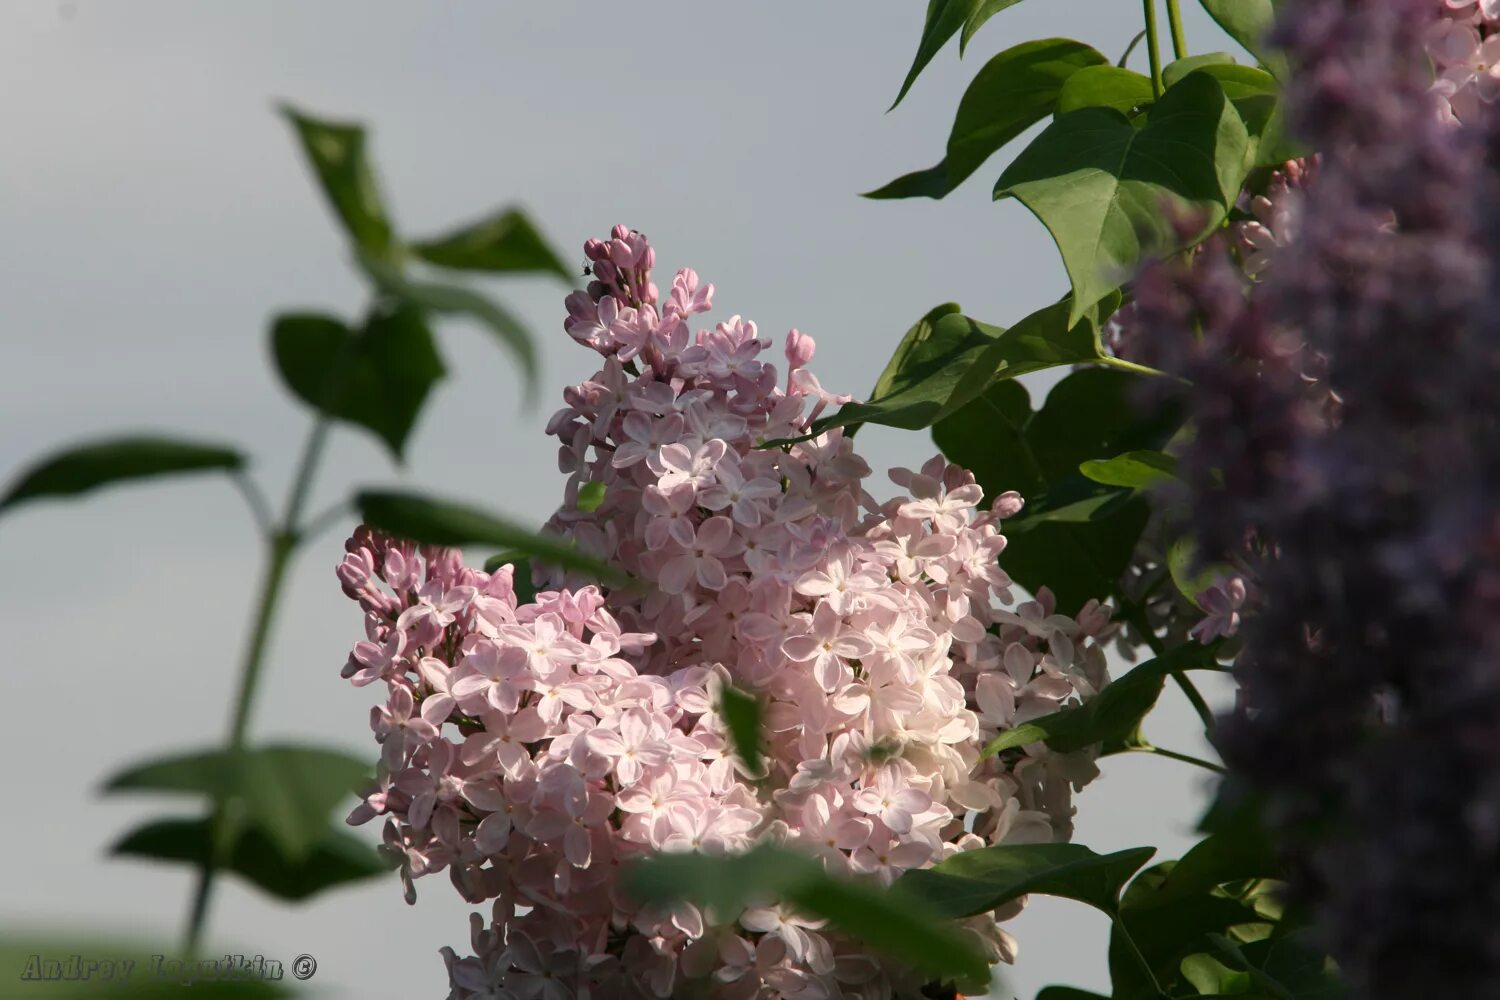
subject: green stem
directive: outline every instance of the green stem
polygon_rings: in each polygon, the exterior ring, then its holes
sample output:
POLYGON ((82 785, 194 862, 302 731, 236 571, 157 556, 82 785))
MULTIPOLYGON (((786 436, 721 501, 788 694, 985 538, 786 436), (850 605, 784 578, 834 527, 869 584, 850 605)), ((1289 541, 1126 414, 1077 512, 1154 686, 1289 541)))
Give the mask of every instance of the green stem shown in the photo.
MULTIPOLYGON (((1099 364, 1138 374, 1157 377, 1177 377, 1170 376, 1165 372, 1112 355, 1103 355, 1093 360, 1099 364)), ((1179 381, 1187 382, 1179 377, 1179 381)))
MULTIPOLYGON (((300 540, 297 527, 310 490, 312 478, 326 444, 330 422, 321 415, 312 427, 294 475, 282 520, 266 536, 267 552, 266 565, 250 627, 228 738, 227 751, 232 771, 244 751, 250 715, 279 598, 292 555, 300 540)), ((235 820, 225 795, 216 795, 210 815, 210 850, 200 869, 194 891, 184 943, 186 954, 195 955, 199 947, 216 877, 227 862, 232 845, 232 830, 235 820)))
POLYGON ((1167 0, 1167 11, 1174 52, 1174 58, 1179 60, 1187 57, 1187 48, 1179 6, 1179 0, 1167 0))
POLYGON ((1143 0, 1143 5, 1148 52, 1154 96, 1159 99, 1164 92, 1161 71, 1161 60, 1160 43, 1158 35, 1157 14, 1155 6, 1156 0, 1143 0))
POLYGON ((1222 766, 1200 758, 1151 745, 1145 746, 1130 747, 1129 752, 1152 754, 1195 766, 1222 775, 1228 771, 1222 766))
MULTIPOLYGON (((1206 733, 1212 733, 1215 722, 1215 716, 1204 697, 1184 671, 1176 670, 1169 674, 1188 699, 1204 726, 1206 733)), ((1164 656, 1167 651, 1164 644, 1151 628, 1143 607, 1121 603, 1121 617, 1136 628, 1146 640, 1148 646, 1156 657, 1164 656)))

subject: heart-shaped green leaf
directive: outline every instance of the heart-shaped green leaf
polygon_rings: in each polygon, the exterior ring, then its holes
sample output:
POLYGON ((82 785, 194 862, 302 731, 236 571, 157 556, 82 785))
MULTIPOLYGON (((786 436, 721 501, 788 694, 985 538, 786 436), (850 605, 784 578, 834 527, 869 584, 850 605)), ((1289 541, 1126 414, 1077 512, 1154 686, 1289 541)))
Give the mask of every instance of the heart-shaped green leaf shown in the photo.
POLYGON ((277 316, 271 331, 273 357, 285 384, 301 400, 333 417, 369 429, 384 442, 398 461, 403 457, 405 444, 433 386, 446 374, 431 333, 419 313, 410 309, 374 312, 359 331, 351 330, 336 318, 318 314, 299 313, 277 316))
POLYGON ((1057 118, 1002 174, 994 190, 994 198, 1015 197, 1037 216, 1055 238, 1073 287, 1071 323, 1132 275, 1147 256, 1189 247, 1222 222, 1238 194, 1249 168, 1250 138, 1243 121, 1216 80, 1204 73, 1194 73, 1172 88, 1152 107, 1148 123, 1138 130, 1123 113, 1109 108, 1085 108, 1057 118), (1179 218, 1185 212, 1199 220, 1185 235, 1179 218))
POLYGON ((1074 371, 1051 389, 1042 408, 1033 411, 1027 391, 1015 380, 999 381, 933 427, 933 438, 948 459, 973 471, 989 501, 1010 489, 1021 493, 1029 507, 1003 526, 1009 541, 999 561, 1015 581, 1034 593, 1043 584, 1054 592, 1060 612, 1073 615, 1090 598, 1102 599, 1112 593, 1127 565, 1150 511, 1145 502, 1120 489, 1090 484, 1076 472, 1083 461, 1138 449, 1160 449, 1181 424, 1181 408, 1176 403, 1143 412, 1132 401, 1140 375, 1099 367, 1074 371), (1094 507, 1088 510, 1087 486, 1094 486, 1094 507))
POLYGON ((1105 57, 1089 46, 1067 39, 1054 38, 1027 42, 998 53, 981 69, 961 99, 948 140, 945 159, 931 168, 907 174, 864 196, 877 199, 916 197, 942 198, 964 181, 991 155, 1052 112, 1065 83, 1080 70, 1108 63, 1105 57))
POLYGON ((1156 98, 1150 78, 1134 71, 1110 65, 1099 65, 1084 68, 1069 77, 1060 90, 1055 107, 1055 115, 1059 117, 1078 110, 1091 107, 1110 108, 1131 117, 1137 109, 1150 105, 1156 98))
POLYGON ((961 314, 953 303, 940 306, 928 313, 908 332, 879 379, 868 402, 851 403, 814 425, 814 434, 836 426, 873 423, 915 430, 940 422, 977 398, 991 383, 1058 366, 1088 363, 1102 357, 1095 318, 1091 313, 1070 326, 1068 322, 1069 302, 1064 300, 1028 316, 1009 329, 984 324, 961 314))

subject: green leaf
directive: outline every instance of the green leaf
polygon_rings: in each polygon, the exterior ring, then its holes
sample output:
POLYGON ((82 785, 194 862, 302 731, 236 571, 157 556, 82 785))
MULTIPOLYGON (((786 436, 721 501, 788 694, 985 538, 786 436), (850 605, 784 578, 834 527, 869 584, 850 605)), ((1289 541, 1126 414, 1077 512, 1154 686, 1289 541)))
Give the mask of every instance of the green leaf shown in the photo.
POLYGON ((356 495, 355 503, 365 523, 400 537, 424 544, 447 546, 483 545, 504 547, 565 569, 588 574, 610 583, 623 583, 628 580, 620 571, 581 551, 564 538, 531 532, 497 516, 471 506, 409 492, 366 490, 356 495))
POLYGON ((1276 860, 1268 834, 1256 822, 1244 822, 1233 828, 1213 834, 1197 844, 1178 861, 1159 888, 1155 898, 1159 901, 1167 901, 1205 893, 1225 883, 1259 879, 1282 879, 1286 875, 1276 860))
POLYGON ((1084 68, 1071 76, 1063 85, 1057 99, 1054 113, 1059 117, 1087 107, 1102 107, 1109 108, 1130 116, 1138 109, 1150 104, 1156 99, 1150 78, 1131 70, 1106 64, 1084 68))
POLYGON ((984 749, 983 756, 1041 741, 1057 752, 1071 752, 1102 743, 1106 754, 1139 745, 1138 729, 1159 698, 1167 677, 1176 671, 1212 668, 1215 664, 1212 649, 1195 643, 1188 643, 1135 667, 1109 684, 1095 697, 1082 705, 1069 708, 1035 719, 1002 733, 984 749))
POLYGON ((1267 38, 1276 16, 1277 3, 1273 0, 1202 0, 1203 7, 1227 34, 1253 55, 1278 79, 1286 79, 1287 66, 1284 57, 1268 43, 1267 38))
POLYGON ((1233 574, 1233 568, 1223 563, 1203 564, 1198 560, 1194 543, 1190 537, 1181 537, 1168 546, 1167 563, 1170 575, 1179 592, 1194 606, 1198 606, 1198 595, 1219 581, 1233 574))
POLYGON ((1230 968, 1247 973, 1255 986, 1277 1000, 1343 1000, 1350 995, 1333 962, 1312 945, 1309 932, 1298 931, 1242 944, 1218 934, 1209 935, 1216 957, 1230 968))
POLYGON ((1013 579, 1034 594, 1044 585, 1053 593, 1060 613, 1076 614, 1089 599, 1103 600, 1114 592, 1149 518, 1150 508, 1143 500, 1136 499, 1120 506, 1110 518, 1078 524, 1060 523, 1041 523, 1021 533, 1011 534, 1000 564, 1013 579))
POLYGON ((1206 953, 1197 953, 1185 957, 1179 965, 1183 978, 1203 995, 1223 996, 1228 995, 1242 995, 1248 993, 1252 984, 1248 973, 1233 970, 1206 953))
POLYGON ((955 33, 959 31, 982 0, 929 0, 918 48, 912 64, 891 107, 892 110, 900 103, 924 68, 955 33))
POLYGON ((1051 843, 1041 844, 1003 845, 960 852, 929 869, 911 869, 896 880, 895 889, 921 900, 943 917, 960 918, 980 914, 1032 893, 1055 896, 1083 902, 1112 915, 1117 911, 1120 889, 1154 854, 1156 849, 1144 846, 1101 856, 1079 844, 1051 843))
POLYGON ((851 936, 906 963, 942 976, 983 984, 990 978, 987 963, 964 934, 943 924, 919 902, 896 892, 830 876, 819 862, 783 849, 761 846, 741 855, 662 854, 633 865, 625 874, 626 892, 645 905, 691 900, 714 910, 717 919, 732 920, 747 907, 781 901, 803 913, 824 919, 851 936))
POLYGON ((579 511, 591 513, 597 510, 604 501, 606 493, 606 485, 601 482, 589 482, 581 485, 578 492, 576 506, 579 511))
POLYGON ((1210 52, 1193 55, 1173 61, 1162 69, 1162 76, 1165 87, 1170 89, 1192 72, 1207 67, 1235 66, 1236 61, 1233 55, 1227 52, 1210 52))
POLYGON ((1302 150, 1286 136, 1280 99, 1281 91, 1274 77, 1262 68, 1224 63, 1209 62, 1188 71, 1209 75, 1217 81, 1243 120, 1254 146, 1253 164, 1275 166, 1302 154, 1302 150))
POLYGON ((530 558, 527 553, 510 550, 498 554, 485 561, 484 571, 492 574, 505 565, 514 566, 512 583, 518 605, 534 603, 537 591, 532 576, 530 558))
POLYGON ((1139 450, 1160 450, 1184 422, 1183 395, 1169 386, 1157 386, 1162 401, 1150 407, 1138 398, 1143 375, 1098 366, 1073 372, 1051 388, 1041 409, 1032 417, 1027 429, 1039 469, 1050 484, 1078 475, 1078 468, 1084 461, 1139 450))
POLYGON ((465 287, 410 279, 400 268, 380 259, 366 256, 361 259, 363 265, 382 292, 403 306, 421 312, 449 316, 464 316, 477 320, 517 357, 522 366, 528 394, 533 392, 538 370, 538 362, 532 337, 522 322, 492 299, 465 287))
POLYGON ((1099 367, 1076 371, 1051 388, 1044 406, 1034 412, 1026 390, 1014 381, 1001 381, 933 427, 933 437, 946 458, 973 471, 990 501, 1008 489, 1021 492, 1029 507, 1003 526, 1009 542, 999 561, 1015 581, 1032 592, 1045 585, 1054 591, 1061 612, 1071 615, 1090 598, 1102 599, 1113 592, 1150 514, 1148 505, 1139 498, 1109 499, 1116 489, 1094 486, 1097 507, 1087 510, 1089 484, 1077 471, 1082 462, 1132 450, 1161 448, 1182 423, 1181 403, 1173 400, 1155 410, 1140 410, 1132 400, 1140 375, 1099 367))
MULTIPOLYGON (((74 929, 49 933, 39 932, 33 922, 0 925, 0 964, 10 996, 48 1000, 159 1000, 163 995, 189 994, 193 1000, 261 1000, 292 995, 292 991, 273 979, 196 979, 190 987, 181 984, 185 977, 196 973, 203 958, 184 958, 174 951, 174 946, 160 942, 124 939, 115 934, 74 929)), ((267 961, 290 959, 285 955, 267 961)))
POLYGON ((293 745, 272 745, 244 750, 237 759, 223 749, 193 752, 135 765, 109 779, 104 791, 149 791, 198 793, 240 803, 246 816, 289 858, 304 859, 325 836, 330 814, 371 773, 370 763, 337 750, 293 745))
POLYGON ((864 195, 869 198, 944 197, 971 175, 988 157, 1051 113, 1066 82, 1081 70, 1107 63, 1105 57, 1089 46, 1070 40, 1051 38, 1023 43, 996 55, 981 69, 963 95, 949 136, 945 159, 931 168, 910 173, 864 195))
POLYGON ((1190 953, 1211 947, 1208 934, 1226 932, 1231 928, 1264 925, 1264 918, 1243 901, 1231 898, 1210 885, 1189 893, 1169 893, 1164 890, 1181 862, 1167 862, 1143 871, 1124 892, 1118 921, 1111 935, 1110 956, 1113 986, 1117 996, 1156 996, 1151 978, 1144 975, 1139 965, 1143 957, 1156 981, 1172 993, 1182 974, 1181 963, 1190 953))
POLYGON ((760 748, 762 711, 761 699, 726 684, 722 689, 719 713, 729 732, 735 752, 752 774, 761 774, 761 756, 760 748))
POLYGON ((1067 299, 1027 316, 1008 330, 979 322, 961 314, 954 303, 936 307, 909 330, 876 385, 868 402, 849 404, 813 425, 814 434, 836 426, 871 423, 917 430, 943 420, 979 397, 990 383, 1053 367, 1085 363, 1102 357, 1095 318, 1090 314, 1069 327, 1067 299))
POLYGON ((365 131, 357 124, 315 118, 284 104, 281 110, 296 130, 304 151, 331 206, 360 252, 384 258, 393 251, 393 233, 365 151, 365 131))
MULTIPOLYGON (((276 839, 254 824, 237 831, 225 868, 276 898, 299 901, 333 887, 386 873, 391 869, 372 848, 346 832, 330 828, 306 856, 294 857, 279 849, 276 839)), ((112 849, 111 854, 201 866, 209 854, 211 841, 210 820, 182 818, 152 821, 127 834, 112 849)))
POLYGON ((1134 494, 1132 490, 1095 482, 1080 475, 1072 475, 1027 498, 1026 508, 1007 523, 1008 533, 1015 534, 1032 530, 1037 524, 1094 522, 1110 517, 1124 508, 1134 494))
POLYGON ((34 464, 20 474, 0 501, 0 512, 28 501, 49 497, 77 496, 116 483, 161 476, 208 471, 236 472, 244 467, 245 458, 238 450, 222 445, 151 436, 131 436, 100 440, 66 449, 34 464))
POLYGON ((382 440, 397 460, 403 460, 405 444, 433 387, 447 374, 431 333, 419 313, 411 310, 381 311, 373 312, 359 331, 352 330, 332 316, 304 313, 284 314, 276 318, 271 329, 272 355, 285 385, 297 398, 334 418, 366 428, 382 440))
POLYGON ((1129 277, 1148 255, 1187 248, 1221 223, 1237 197, 1249 167, 1250 140, 1244 123, 1213 77, 1200 73, 1190 75, 1153 106, 1148 122, 1138 130, 1124 114, 1109 108, 1085 108, 1057 118, 1004 172, 995 186, 994 198, 1016 197, 1048 228, 1058 246, 1073 287, 1072 323, 1129 277), (1184 235, 1168 206, 1200 215, 1203 223, 1184 235))
POLYGON ((1079 471, 1090 480, 1102 484, 1140 489, 1167 480, 1174 479, 1177 461, 1174 457, 1158 451, 1137 450, 1107 459, 1089 459, 1080 464, 1079 471))
POLYGON ((960 57, 965 54, 968 44, 977 31, 994 15, 1020 2, 1020 0, 982 0, 971 12, 963 27, 960 39, 960 57))
MULTIPOLYGON (((1052 590, 1063 613, 1073 613, 1090 598, 1103 598, 1112 592, 1129 559, 1146 518, 1145 504, 1139 502, 1120 511, 1118 518, 1086 524, 1037 523, 1023 532, 1006 525, 1007 545, 1000 558, 1001 565, 1015 581, 1034 593, 1044 584, 1052 590)), ((1047 451, 1048 443, 1032 434, 1035 418, 1025 389, 1012 380, 994 384, 981 397, 933 427, 933 439, 949 460, 972 470, 985 490, 987 501, 1010 489, 1032 499, 1045 495, 1049 482, 1036 450, 1047 451)))
POLYGON ((507 208, 476 222, 431 239, 412 243, 409 248, 417 256, 432 264, 452 269, 499 273, 536 272, 553 274, 570 283, 574 274, 560 259, 524 211, 516 208, 507 208))

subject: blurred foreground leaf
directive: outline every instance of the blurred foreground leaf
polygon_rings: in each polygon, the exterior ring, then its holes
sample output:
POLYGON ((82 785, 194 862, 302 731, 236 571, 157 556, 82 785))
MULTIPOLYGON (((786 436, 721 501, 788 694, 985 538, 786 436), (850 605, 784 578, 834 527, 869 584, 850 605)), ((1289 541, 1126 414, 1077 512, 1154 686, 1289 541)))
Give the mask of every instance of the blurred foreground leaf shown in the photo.
POLYGON ((626 890, 633 898, 648 904, 688 900, 704 905, 724 919, 732 919, 747 907, 781 902, 807 915, 826 919, 840 930, 897 959, 936 976, 957 979, 966 984, 986 984, 990 978, 987 964, 978 949, 957 929, 943 925, 921 901, 829 875, 818 861, 783 849, 762 846, 742 855, 664 854, 642 861, 626 872, 626 890))
POLYGON ((1047 843, 995 846, 957 853, 932 868, 908 870, 894 883, 897 890, 919 899, 943 917, 958 918, 981 914, 1032 892, 1080 901, 1112 915, 1117 911, 1119 895, 1126 882, 1155 854, 1155 848, 1140 847, 1101 856, 1081 844, 1047 843))
POLYGON ((84 494, 104 486, 137 479, 205 471, 239 471, 246 461, 238 450, 226 446, 152 436, 132 436, 101 440, 63 450, 35 464, 22 473, 0 501, 0 512, 33 499, 84 494))
POLYGON ((566 281, 572 281, 573 273, 559 258, 525 212, 516 208, 507 208, 476 222, 431 239, 413 243, 410 248, 416 255, 432 264, 453 269, 498 273, 531 272, 550 273, 566 281))
POLYGON ((104 785, 104 791, 151 791, 196 793, 241 802, 246 818, 262 830, 282 854, 297 860, 307 857, 325 837, 331 811, 371 774, 370 763, 337 750, 293 745, 272 745, 246 749, 237 757, 222 749, 189 753, 138 764, 114 776, 104 785))
POLYGON ((407 492, 368 490, 357 494, 355 501, 363 520, 368 524, 397 536, 421 543, 445 546, 481 545, 506 548, 561 567, 594 576, 606 582, 623 583, 628 579, 620 571, 578 549, 562 537, 531 532, 497 516, 467 505, 407 492))
MULTIPOLYGON (((371 847, 347 832, 330 827, 306 855, 294 858, 280 849, 277 841, 258 825, 248 825, 237 829, 225 868, 271 895, 284 900, 299 901, 333 887, 390 872, 390 868, 371 847)), ((111 850, 116 855, 202 866, 210 855, 211 833, 208 818, 171 818, 151 821, 125 835, 111 850)))
POLYGON ((403 459, 405 444, 432 388, 446 373, 431 333, 419 312, 412 310, 378 311, 370 316, 361 330, 352 330, 335 317, 308 313, 283 314, 274 320, 271 332, 273 357, 285 384, 298 398, 333 417, 366 428, 381 438, 396 459, 403 459))
POLYGON ((366 154, 364 129, 359 124, 317 118, 284 104, 282 110, 295 129, 305 153, 331 206, 355 244, 361 251, 378 256, 387 256, 393 248, 393 232, 366 154))

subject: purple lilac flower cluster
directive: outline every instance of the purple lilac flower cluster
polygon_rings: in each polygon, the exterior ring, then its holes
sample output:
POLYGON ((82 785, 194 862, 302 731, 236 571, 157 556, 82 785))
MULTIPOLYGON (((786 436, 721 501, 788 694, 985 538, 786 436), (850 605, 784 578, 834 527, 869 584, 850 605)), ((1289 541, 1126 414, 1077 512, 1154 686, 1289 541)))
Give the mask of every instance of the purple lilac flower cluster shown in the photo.
POLYGON ((1494 5, 1466 3, 1435 10, 1432 0, 1302 0, 1286 9, 1277 35, 1296 68, 1287 103, 1295 132, 1322 155, 1313 187, 1301 200, 1293 238, 1278 241, 1251 284, 1222 248, 1209 248, 1189 267, 1158 267, 1139 281, 1136 319, 1178 371, 1192 380, 1196 435, 1180 467, 1198 491, 1194 525, 1206 554, 1235 554, 1252 565, 1256 604, 1236 668, 1242 699, 1215 736, 1228 764, 1262 795, 1293 868, 1296 895, 1315 909, 1325 940, 1361 996, 1380 999, 1500 996, 1500 526, 1500 341, 1493 318, 1500 303, 1500 133, 1486 56, 1494 5), (1305 391, 1311 364, 1338 404, 1329 409, 1305 391))

